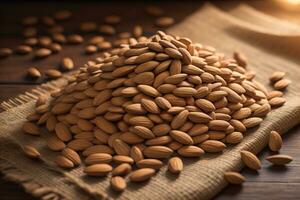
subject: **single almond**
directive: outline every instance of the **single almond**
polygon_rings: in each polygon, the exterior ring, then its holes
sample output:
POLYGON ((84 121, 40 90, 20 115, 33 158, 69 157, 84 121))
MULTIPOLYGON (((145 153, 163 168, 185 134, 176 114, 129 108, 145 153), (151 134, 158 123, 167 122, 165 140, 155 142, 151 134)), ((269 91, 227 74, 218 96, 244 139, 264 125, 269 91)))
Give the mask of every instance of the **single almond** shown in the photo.
POLYGON ((75 140, 70 140, 72 141, 68 142, 67 146, 72 149, 76 151, 82 151, 92 146, 93 145, 89 140, 85 139, 73 139, 75 140))
POLYGON ((225 172, 224 175, 225 178, 229 183, 234 184, 241 184, 245 181, 245 177, 239 173, 237 172, 225 172))
POLYGON ((41 155, 38 150, 34 147, 29 145, 25 145, 24 147, 23 145, 23 150, 26 156, 30 157, 31 158, 39 158, 41 155))
POLYGON ((123 177, 118 176, 114 176, 113 178, 112 176, 110 183, 113 190, 119 192, 123 191, 126 187, 127 185, 123 177))
POLYGON ((276 82, 275 81, 274 88, 277 90, 282 90, 286 89, 291 82, 290 80, 286 79, 282 79, 280 80, 276 82))
POLYGON ((286 99, 282 97, 275 97, 269 100, 269 105, 270 103, 271 107, 279 107, 283 105, 284 103, 285 105, 286 99))
POLYGON ((184 110, 182 111, 174 117, 171 123, 172 130, 173 129, 177 129, 184 125, 185 124, 187 119, 189 115, 189 111, 188 110, 184 110))
POLYGON ((114 156, 113 157, 113 161, 119 164, 123 163, 127 163, 132 165, 134 162, 134 161, 131 157, 122 155, 116 155, 114 156))
POLYGON ((223 143, 219 141, 215 140, 208 140, 204 141, 204 142, 200 144, 200 147, 206 152, 213 153, 222 152, 226 147, 227 146, 223 143))
POLYGON ((286 73, 281 71, 277 71, 273 73, 272 73, 270 77, 270 81, 273 82, 275 82, 281 80, 286 74, 286 73))
POLYGON ((241 158, 244 164, 251 169, 255 170, 259 170, 261 167, 261 163, 259 159, 252 153, 248 151, 244 150, 245 151, 241 151, 241 158))
POLYGON ((259 125, 263 120, 262 118, 256 117, 252 117, 242 120, 243 125, 247 128, 251 128, 259 125))
POLYGON ((278 154, 276 155, 269 156, 265 159, 267 160, 273 164, 276 165, 284 165, 290 163, 293 159, 292 157, 287 155, 278 154))
POLYGON ((146 147, 143 152, 143 154, 149 158, 159 158, 157 159, 165 158, 169 157, 173 152, 173 150, 167 147, 163 146, 149 146, 151 147, 146 147))
POLYGON ((67 158, 61 155, 60 155, 56 157, 55 162, 58 166, 62 168, 67 168, 65 169, 69 168, 73 168, 74 166, 73 162, 67 158))
POLYGON ((47 139, 47 144, 48 148, 54 151, 59 151, 64 149, 66 145, 65 144, 64 142, 59 139, 59 138, 55 136, 52 136, 47 139))
POLYGON ((35 124, 31 122, 26 122, 24 123, 22 128, 24 132, 29 134, 32 135, 40 135, 40 131, 38 126, 35 124))
POLYGON ((116 167, 112 170, 112 176, 124 176, 130 173, 132 169, 131 165, 127 163, 122 163, 124 164, 121 164, 116 167))
POLYGON ((192 146, 192 145, 190 146, 184 146, 180 148, 177 150, 178 154, 184 157, 199 157, 203 155, 204 153, 204 151, 200 148, 196 146, 192 146))
POLYGON ((170 103, 168 100, 162 97, 158 97, 156 98, 155 99, 156 104, 157 104, 161 109, 166 110, 170 109, 172 105, 170 103))
POLYGON ((55 129, 56 136, 61 140, 65 142, 70 141, 72 138, 72 136, 68 127, 68 126, 61 122, 60 122, 56 124, 55 129))
POLYGON ((193 143, 193 139, 186 133, 182 131, 175 130, 171 130, 173 131, 170 131, 170 136, 175 140, 180 143, 184 145, 192 145, 193 143))
POLYGON ((147 99, 142 99, 141 101, 141 105, 145 108, 144 109, 151 113, 158 114, 160 113, 160 109, 159 108, 154 101, 147 99))
POLYGON ((104 153, 97 153, 93 154, 90 154, 84 161, 85 164, 88 165, 99 164, 106 163, 110 163, 112 160, 112 156, 110 154, 104 153))
POLYGON ((30 67, 30 69, 29 67, 27 71, 28 75, 29 76, 33 78, 37 78, 41 77, 41 74, 38 69, 34 67, 30 67))
POLYGON ((74 63, 72 59, 68 57, 66 57, 62 59, 61 64, 62 69, 67 70, 72 70, 74 67, 74 63))
POLYGON ((150 168, 144 168, 136 170, 135 171, 131 173, 129 179, 131 180, 129 181, 136 182, 141 182, 145 181, 149 179, 153 176, 154 176, 155 172, 155 170, 150 168))
POLYGON ((131 128, 130 131, 145 139, 151 139, 155 138, 155 136, 151 130, 145 127, 141 126, 135 126, 131 128))
POLYGON ((228 134, 225 139, 226 143, 232 144, 236 144, 241 142, 243 139, 243 134, 240 132, 233 132, 229 134, 228 134))
POLYGON ((271 131, 269 138, 269 142, 268 144, 270 149, 275 152, 278 152, 281 148, 283 141, 282 143, 282 139, 280 135, 277 131, 271 131))
POLYGON ((172 173, 176 174, 180 173, 183 169, 183 164, 182 160, 178 157, 173 157, 169 159, 168 164, 168 171, 170 171, 172 173))
POLYGON ((115 139, 113 142, 113 147, 115 151, 118 155, 122 155, 126 156, 130 155, 130 149, 129 145, 124 142, 123 141, 119 139, 115 139))
POLYGON ((52 79, 58 78, 62 76, 62 73, 59 71, 55 69, 48 69, 45 73, 46 76, 50 78, 54 78, 52 79))
POLYGON ((138 168, 147 168, 158 169, 162 167, 163 165, 162 161, 161 161, 157 159, 143 159, 141 160, 136 163, 138 168))
POLYGON ((110 172, 112 171, 112 167, 110 165, 106 164, 94 164, 96 165, 91 165, 87 167, 83 170, 84 172, 85 173, 90 176, 105 176, 110 172))

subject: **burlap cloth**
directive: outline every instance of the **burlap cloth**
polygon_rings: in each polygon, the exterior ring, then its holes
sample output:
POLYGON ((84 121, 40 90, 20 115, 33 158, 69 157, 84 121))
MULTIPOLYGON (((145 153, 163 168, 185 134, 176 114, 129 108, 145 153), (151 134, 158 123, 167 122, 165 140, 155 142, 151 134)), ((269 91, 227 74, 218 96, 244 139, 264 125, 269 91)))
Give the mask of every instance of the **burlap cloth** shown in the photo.
POLYGON ((239 170, 243 167, 240 158, 239 150, 243 149, 250 150, 256 153, 260 151, 267 145, 268 133, 272 130, 276 130, 282 133, 286 132, 300 121, 299 72, 300 30, 298 26, 277 20, 271 17, 260 14, 248 7, 242 6, 233 9, 225 13, 211 5, 205 5, 180 23, 169 30, 169 32, 190 38, 194 41, 213 46, 230 56, 235 49, 244 52, 249 59, 249 67, 257 72, 257 79, 268 86, 268 77, 274 70, 283 70, 288 72, 288 78, 293 81, 286 93, 287 102, 283 107, 273 110, 265 119, 258 129, 253 130, 247 133, 242 143, 233 147, 228 148, 223 154, 205 156, 199 160, 184 160, 185 166, 184 171, 177 177, 167 173, 165 167, 149 182, 144 184, 135 184, 129 183, 128 188, 121 194, 117 195, 109 189, 109 178, 94 178, 86 177, 82 172, 82 167, 69 171, 61 171, 51 164, 50 158, 56 155, 48 150, 45 146, 45 142, 42 138, 24 135, 21 130, 22 123, 33 107, 36 94, 46 92, 45 88, 60 86, 66 81, 60 80, 49 83, 15 99, 2 103, 2 107, 8 110, 0 114, 0 169, 8 179, 18 182, 30 193, 42 199, 81 199, 81 200, 98 198, 137 199, 210 199, 227 185, 223 177, 224 171, 233 170, 239 170), (31 144, 37 147, 45 157, 43 162, 38 162, 25 158, 20 149, 19 144, 31 144))

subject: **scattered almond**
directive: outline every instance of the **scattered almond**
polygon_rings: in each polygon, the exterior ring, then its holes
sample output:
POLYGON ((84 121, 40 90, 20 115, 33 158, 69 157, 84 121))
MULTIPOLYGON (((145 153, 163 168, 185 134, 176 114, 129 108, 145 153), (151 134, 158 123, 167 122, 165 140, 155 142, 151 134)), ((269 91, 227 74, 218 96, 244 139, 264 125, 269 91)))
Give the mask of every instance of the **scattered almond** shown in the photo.
POLYGON ((183 169, 183 164, 182 160, 178 157, 171 157, 173 158, 169 159, 168 164, 168 170, 172 173, 176 174, 180 173, 183 169))
POLYGON ((26 145, 24 147, 23 145, 23 150, 26 155, 27 156, 31 158, 39 158, 41 156, 37 149, 32 146, 26 145))
POLYGON ((28 68, 27 72, 29 77, 36 78, 42 77, 41 76, 41 74, 38 69, 34 67, 29 67, 31 68, 28 68))
POLYGON ((282 139, 279 133, 275 131, 271 131, 269 139, 269 144, 268 142, 269 147, 272 151, 277 152, 281 149, 282 143, 282 139))
POLYGON ((111 178, 111 186, 113 189, 114 190, 118 192, 119 192, 123 191, 126 187, 127 184, 126 183, 124 179, 125 178, 123 178, 119 176, 115 176, 111 178))
POLYGON ((292 157, 287 155, 278 154, 276 155, 269 156, 265 159, 267 160, 273 164, 276 165, 284 165, 290 163, 293 159, 292 157))
POLYGON ((237 172, 225 172, 224 175, 225 178, 229 183, 234 184, 241 184, 245 181, 245 177, 239 173, 237 172))
POLYGON ((248 151, 244 150, 242 151, 241 152, 241 158, 244 164, 251 169, 255 170, 259 170, 261 167, 261 163, 259 159, 252 153, 248 151))

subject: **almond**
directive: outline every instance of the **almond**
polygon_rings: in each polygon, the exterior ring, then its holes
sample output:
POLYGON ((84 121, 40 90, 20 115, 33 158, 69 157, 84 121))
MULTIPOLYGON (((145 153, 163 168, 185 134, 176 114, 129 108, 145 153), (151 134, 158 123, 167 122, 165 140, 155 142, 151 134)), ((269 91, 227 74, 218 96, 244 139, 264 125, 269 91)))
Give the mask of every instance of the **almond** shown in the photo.
POLYGON ((62 69, 67 70, 72 70, 74 67, 74 63, 72 59, 68 57, 66 57, 62 59, 61 64, 62 69))
POLYGON ((143 153, 142 152, 138 147, 134 146, 133 146, 130 151, 130 157, 133 158, 134 161, 137 162, 143 159, 144 159, 143 153))
POLYGON ((114 154, 114 152, 112 148, 108 146, 104 145, 103 145, 99 144, 101 145, 96 145, 89 147, 84 150, 82 154, 84 155, 82 156, 88 156, 92 154, 99 153, 106 153, 112 155, 114 154))
POLYGON ((110 154, 104 153, 97 153, 93 154, 90 154, 84 161, 85 164, 88 165, 99 164, 106 163, 110 163, 112 160, 112 156, 110 154))
POLYGON ((252 117, 242 120, 242 122, 246 128, 251 128, 256 126, 260 124, 263 120, 262 118, 256 117, 252 117))
POLYGON ((123 155, 128 156, 130 153, 130 149, 129 145, 126 144, 126 143, 119 139, 115 139, 113 142, 113 147, 116 153, 120 155, 123 155))
POLYGON ((180 173, 183 169, 183 164, 182 160, 178 157, 173 157, 169 159, 168 164, 168 170, 172 173, 176 174, 180 173))
POLYGON ((24 132, 29 134, 32 135, 40 135, 40 131, 38 126, 31 122, 26 122, 24 123, 22 128, 24 132))
POLYGON ((183 124, 185 124, 187 119, 189 115, 189 112, 186 110, 184 110, 182 111, 174 117, 171 123, 171 127, 172 129, 176 129, 180 128, 183 124))
POLYGON ((167 147, 163 146, 149 146, 151 147, 146 147, 143 152, 144 155, 150 158, 159 158, 157 159, 165 158, 169 157, 173 152, 173 150, 167 147))
POLYGON ((181 148, 177 150, 178 154, 184 157, 199 157, 203 155, 204 153, 204 151, 200 148, 196 146, 185 146, 181 147, 181 148))
POLYGON ((160 96, 160 94, 154 87, 146 85, 138 85, 138 90, 142 92, 144 94, 152 97, 156 97, 160 96))
POLYGON ((133 127, 129 130, 132 130, 130 131, 145 139, 150 139, 155 138, 155 136, 150 129, 147 128, 142 126, 135 126, 133 127))
POLYGON ((141 105, 143 106, 145 110, 151 113, 158 114, 160 113, 160 109, 159 108, 154 101, 146 99, 142 99, 141 101, 141 105))
POLYGON ((275 97, 269 100, 269 105, 270 103, 271 107, 279 107, 283 105, 284 103, 285 105, 286 99, 282 97, 275 97))
POLYGON ((270 81, 273 82, 275 82, 280 80, 287 74, 285 72, 277 71, 273 73, 272 73, 270 77, 270 81))
POLYGON ((107 120, 103 117, 99 116, 100 117, 96 117, 95 120, 95 124, 102 130, 107 133, 112 134, 118 131, 117 130, 117 129, 115 125, 107 120))
POLYGON ((50 149, 54 151, 59 151, 64 149, 66 145, 65 144, 65 143, 55 136, 51 136, 51 137, 47 139, 47 145, 49 148, 50 149))
POLYGON ((126 163, 122 163, 124 164, 121 164, 113 169, 112 172, 112 176, 124 176, 131 172, 132 168, 130 164, 126 163))
MULTIPOLYGON (((172 84, 175 85, 180 83, 186 79, 187 78, 187 74, 177 73, 179 74, 172 75, 168 77, 163 81, 168 84, 172 84)), ((179 91, 176 87, 177 91, 178 92, 176 92, 179 96, 181 91, 182 92, 182 88, 180 92, 180 89, 179 91)))
POLYGON ((73 168, 74 166, 73 162, 67 158, 63 156, 60 155, 56 157, 55 162, 59 167, 64 168, 73 168))
POLYGON ((166 110, 170 109, 172 105, 170 103, 168 100, 162 97, 157 97, 156 99, 155 97, 155 102, 161 109, 166 110))
POLYGON ((167 124, 159 124, 157 125, 152 128, 152 132, 157 136, 160 136, 167 135, 171 129, 171 127, 167 124))
POLYGON ((282 139, 279 133, 275 131, 271 131, 269 139, 269 144, 268 142, 269 147, 272 151, 277 152, 281 149, 282 143, 282 139))
POLYGON ((113 161, 119 164, 122 163, 127 163, 132 165, 134 162, 134 161, 131 157, 122 155, 116 155, 114 156, 113 157, 113 161))
POLYGON ((175 130, 171 130, 173 131, 170 131, 170 136, 175 140, 180 143, 184 145, 192 145, 193 143, 193 139, 186 133, 182 131, 175 130))
POLYGON ((223 131, 227 129, 230 124, 227 121, 223 120, 211 120, 208 125, 209 129, 212 130, 216 130, 223 131))
POLYGON ((69 148, 66 148, 62 151, 62 155, 69 159, 70 160, 75 164, 73 165, 79 165, 81 164, 81 160, 79 154, 75 151, 69 148))
POLYGON ((136 170, 130 174, 130 181, 135 182, 141 182, 145 181, 149 179, 153 176, 154 176, 155 172, 155 170, 150 168, 142 168, 144 169, 140 169, 136 170))
POLYGON ((225 178, 229 183, 234 184, 241 184, 245 181, 245 177, 239 173, 237 172, 225 172, 224 175, 225 178))
POLYGON ((209 101, 205 99, 197 99, 195 102, 198 107, 205 112, 209 113, 215 110, 216 109, 214 105, 214 104, 209 101))
POLYGON ((197 123, 206 123, 210 121, 211 120, 213 119, 208 115, 204 113, 200 112, 190 112, 188 117, 192 122, 197 123))
POLYGON ((291 82, 292 81, 285 79, 283 79, 278 81, 274 84, 274 88, 277 90, 282 90, 286 89, 291 82))
POLYGON ((207 140, 203 142, 200 145, 201 148, 206 152, 214 153, 221 152, 225 149, 226 145, 223 143, 219 141, 215 140, 207 140))
POLYGON ((27 71, 28 75, 29 76, 33 78, 37 78, 41 77, 41 74, 38 69, 34 67, 30 67, 30 69, 29 67, 27 71))
POLYGON ((259 159, 252 153, 248 151, 244 151, 246 150, 242 151, 241 152, 241 158, 244 164, 251 169, 255 170, 259 170, 261 167, 261 163, 259 159))
POLYGON ((112 171, 112 167, 110 165, 106 164, 94 164, 96 165, 91 165, 87 167, 83 170, 84 172, 85 173, 90 176, 105 176, 110 172, 112 171))
POLYGON ((112 177, 110 182, 111 186, 112 187, 114 191, 120 192, 124 190, 125 189, 127 185, 124 179, 125 178, 123 178, 119 176, 116 176, 112 177))
POLYGON ((132 117, 129 119, 129 123, 132 125, 141 126, 148 128, 152 128, 154 125, 152 121, 148 118, 143 116, 135 116, 137 117, 132 117))
POLYGON ((291 156, 279 154, 277 155, 268 156, 266 159, 267 160, 273 164, 276 165, 284 165, 289 163, 294 159, 291 156))
POLYGON ((138 168, 147 168, 158 169, 162 167, 163 165, 162 161, 155 159, 143 159, 141 160, 136 163, 138 168))
POLYGON ((55 129, 56 136, 61 140, 65 142, 66 142, 72 139, 72 136, 70 132, 68 127, 63 123, 60 122, 56 124, 55 129))
POLYGON ((31 158, 39 158, 41 156, 37 149, 32 146, 26 145, 24 147, 23 145, 23 150, 26 156, 30 157, 31 158))
POLYGON ((229 134, 228 134, 225 139, 226 143, 232 144, 236 144, 241 142, 243 139, 243 134, 240 132, 233 132, 229 134))
POLYGON ((81 151, 86 149, 93 145, 91 142, 85 139, 75 139, 73 140, 69 142, 68 142, 67 146, 72 149, 76 151, 81 151))
POLYGON ((173 94, 179 97, 190 97, 196 94, 197 92, 198 91, 193 88, 185 87, 179 87, 173 90, 173 94))

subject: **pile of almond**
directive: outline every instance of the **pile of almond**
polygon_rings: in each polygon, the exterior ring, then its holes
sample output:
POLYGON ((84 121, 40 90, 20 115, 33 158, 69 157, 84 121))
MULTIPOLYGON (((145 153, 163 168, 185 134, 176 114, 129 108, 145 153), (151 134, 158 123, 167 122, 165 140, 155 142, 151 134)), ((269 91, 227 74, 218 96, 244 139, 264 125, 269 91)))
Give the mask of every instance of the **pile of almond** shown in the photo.
MULTIPOLYGON (((106 176, 111 172, 111 187, 117 191, 122 191, 126 186, 125 176, 129 173, 129 180, 135 182, 145 181, 152 177, 167 161, 170 173, 180 173, 183 168, 182 157, 195 157, 199 158, 206 153, 221 153, 228 145, 240 143, 247 130, 258 126, 271 109, 269 102, 274 98, 278 97, 276 92, 271 95, 263 85, 253 79, 255 74, 246 68, 247 63, 244 56, 235 52, 234 59, 226 57, 212 47, 192 42, 191 39, 168 35, 159 30, 155 35, 146 40, 139 42, 129 38, 130 42, 105 54, 105 58, 99 58, 83 67, 71 78, 67 86, 51 94, 53 98, 49 101, 44 96, 38 99, 35 112, 29 116, 23 128, 26 133, 33 135, 40 135, 40 126, 44 125, 49 132, 50 136, 47 140, 47 145, 51 150, 61 152, 55 161, 61 168, 74 168, 84 162, 84 172, 91 176, 106 176)), ((42 156, 33 148, 26 146, 29 157, 38 157, 42 156)))

